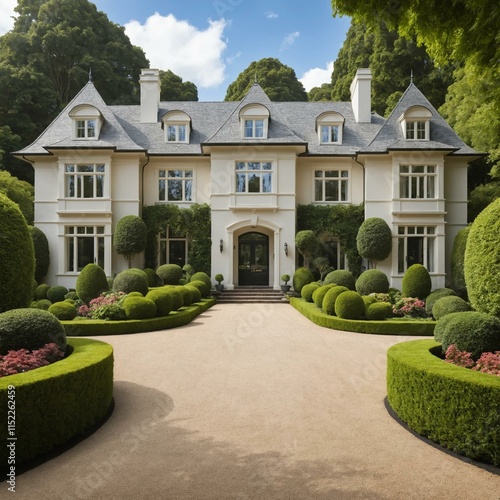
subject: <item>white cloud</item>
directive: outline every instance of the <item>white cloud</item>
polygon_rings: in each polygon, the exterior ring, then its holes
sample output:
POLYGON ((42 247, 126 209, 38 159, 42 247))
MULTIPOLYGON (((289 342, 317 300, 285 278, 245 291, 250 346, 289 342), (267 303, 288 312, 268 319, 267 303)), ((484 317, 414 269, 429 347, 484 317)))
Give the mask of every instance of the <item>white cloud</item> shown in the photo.
POLYGON ((275 19, 279 17, 280 16, 276 13, 272 11, 266 11, 265 14, 264 14, 267 19, 275 19))
POLYGON ((306 91, 310 90, 314 87, 320 87, 322 84, 331 82, 331 77, 333 70, 334 63, 332 61, 327 64, 325 69, 316 67, 306 71, 303 75, 299 80, 303 85, 306 91))
POLYGON ((225 66, 222 54, 228 45, 223 39, 223 32, 228 23, 223 19, 215 21, 209 20, 209 28, 201 30, 185 21, 176 19, 171 13, 166 17, 156 13, 142 25, 137 21, 133 20, 125 25, 125 31, 133 44, 139 46, 144 50, 152 68, 168 69, 184 79, 194 82, 198 87, 206 88, 218 86, 225 80, 225 66))
POLYGON ((294 44, 295 40, 300 34, 300 32, 294 32, 285 36, 282 42, 280 50, 284 50, 290 47, 294 44))
POLYGON ((11 17, 15 15, 14 9, 17 4, 17 0, 0 0, 0 36, 12 29, 15 20, 11 17))

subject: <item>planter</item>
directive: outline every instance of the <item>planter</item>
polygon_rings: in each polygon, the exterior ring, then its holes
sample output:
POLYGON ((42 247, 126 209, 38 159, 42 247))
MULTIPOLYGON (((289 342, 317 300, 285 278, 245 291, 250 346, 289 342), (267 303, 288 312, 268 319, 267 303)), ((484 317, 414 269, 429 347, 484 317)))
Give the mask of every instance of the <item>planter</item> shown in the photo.
POLYGON ((222 284, 217 284, 216 283, 215 288, 218 292, 223 292, 224 288, 224 285, 222 284))
POLYGON ((281 291, 284 293, 286 293, 290 290, 291 286, 292 285, 281 285, 281 291))

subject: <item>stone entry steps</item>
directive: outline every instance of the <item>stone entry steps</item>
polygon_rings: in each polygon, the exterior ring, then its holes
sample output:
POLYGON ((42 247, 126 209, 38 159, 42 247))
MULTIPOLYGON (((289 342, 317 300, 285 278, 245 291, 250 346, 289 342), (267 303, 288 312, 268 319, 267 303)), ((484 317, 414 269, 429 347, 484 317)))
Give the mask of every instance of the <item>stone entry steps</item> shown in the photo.
POLYGON ((224 303, 289 303, 284 300, 284 294, 279 290, 275 290, 270 287, 246 286, 242 286, 240 287, 236 287, 232 290, 225 290, 217 297, 217 303, 223 304, 224 303))

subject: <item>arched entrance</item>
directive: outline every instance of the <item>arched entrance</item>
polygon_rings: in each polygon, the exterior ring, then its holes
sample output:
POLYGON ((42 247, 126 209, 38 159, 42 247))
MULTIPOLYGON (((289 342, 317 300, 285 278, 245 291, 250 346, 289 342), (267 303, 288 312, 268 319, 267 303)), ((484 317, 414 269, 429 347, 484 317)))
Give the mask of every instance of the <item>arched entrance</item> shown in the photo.
POLYGON ((238 237, 238 284, 241 286, 269 286, 269 236, 258 232, 248 232, 238 237))

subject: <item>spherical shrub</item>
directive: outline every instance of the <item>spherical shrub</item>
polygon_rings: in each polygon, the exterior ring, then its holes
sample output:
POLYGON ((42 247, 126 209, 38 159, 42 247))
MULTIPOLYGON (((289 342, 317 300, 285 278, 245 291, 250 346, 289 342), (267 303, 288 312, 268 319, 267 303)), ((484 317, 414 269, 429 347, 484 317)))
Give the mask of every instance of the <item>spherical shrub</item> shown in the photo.
POLYGON ((212 286, 211 277, 207 274, 203 272, 196 272, 191 276, 190 281, 191 282, 197 281, 201 281, 205 283, 208 287, 210 292, 210 290, 212 286))
POLYGON ((424 301, 431 292, 432 282, 429 273, 423 265, 419 264, 412 264, 406 271, 403 277, 402 284, 402 293, 404 297, 409 297, 418 298, 424 301))
POLYGON ((12 309, 28 307, 32 299, 32 284, 34 276, 35 266, 34 248, 32 239, 25 219, 19 208, 18 204, 12 201, 6 196, 0 193, 0 313, 12 309))
POLYGON ((363 295, 362 298, 365 304, 365 308, 368 309, 368 307, 374 303, 378 302, 376 297, 373 295, 367 295, 369 296, 363 295))
POLYGON ((336 270, 331 272, 325 277, 324 284, 334 284, 340 286, 344 286, 351 290, 355 290, 355 286, 356 280, 354 276, 350 271, 344 270, 336 270))
POLYGON ((158 287, 163 285, 161 278, 158 275, 154 269, 149 268, 145 268, 144 271, 146 274, 148 282, 148 286, 151 287, 158 287))
POLYGON ((442 342, 443 338, 443 335, 449 321, 451 321, 456 315, 463 314, 461 313, 451 313, 443 317, 438 321, 436 323, 434 330, 434 340, 437 342, 442 342))
POLYGON ((372 293, 388 293, 389 289, 389 282, 387 277, 382 271, 375 269, 371 269, 366 271, 365 271, 360 275, 356 281, 355 287, 357 292, 361 295, 369 295, 372 293))
POLYGON ((147 298, 143 297, 137 297, 134 296, 130 297, 126 297, 123 303, 123 308, 125 312, 127 319, 146 319, 155 317, 157 310, 156 304, 151 300, 147 298))
POLYGON ((352 291, 345 291, 337 297, 335 304, 335 313, 339 318, 357 320, 361 319, 365 313, 365 304, 359 293, 352 291))
POLYGON ((144 297, 144 296, 141 292, 135 291, 128 293, 127 296, 132 297, 144 297))
POLYGON ((200 292, 203 298, 209 297, 210 293, 210 287, 203 281, 198 280, 194 280, 189 282, 189 285, 196 287, 200 292))
POLYGON ((494 201, 483 210, 473 222, 468 236, 465 254, 464 265, 465 280, 470 303, 475 310, 500 317, 500 203, 500 198, 494 201))
POLYGON ((201 301, 202 297, 200 290, 195 286, 192 285, 188 283, 185 287, 186 288, 191 291, 192 299, 192 304, 196 303, 201 301))
POLYGON ((0 314, 0 354, 5 355, 10 350, 26 349, 30 351, 38 349, 48 343, 55 342, 64 352, 66 349, 66 336, 64 328, 58 319, 52 314, 47 311, 36 309, 14 309, 0 314))
POLYGON ((189 307, 192 303, 192 295, 191 291, 184 286, 176 286, 175 289, 181 292, 183 299, 183 306, 185 307, 189 307))
POLYGON ((167 289, 163 288, 158 288, 148 292, 146 298, 153 301, 157 307, 156 315, 160 317, 169 315, 173 308, 173 296, 167 289))
POLYGON ((48 310, 49 308, 52 304, 49 299, 41 299, 39 300, 33 301, 30 306, 32 308, 44 310, 48 310))
POLYGON ((156 273, 161 279, 163 284, 168 285, 176 285, 180 282, 178 281, 183 278, 182 268, 175 264, 165 264, 157 267, 156 273))
POLYGON ((113 285, 113 292, 123 292, 127 294, 131 292, 140 292, 144 297, 148 292, 149 288, 148 285, 147 278, 143 272, 139 273, 132 269, 131 269, 120 272, 115 278, 113 285))
POLYGON ((62 286, 54 286, 49 288, 47 292, 47 297, 53 304, 57 302, 61 302, 65 300, 65 296, 68 292, 68 289, 66 287, 62 286))
POLYGON ((314 291, 320 287, 321 286, 317 283, 309 283, 302 288, 301 293, 301 297, 308 302, 312 303, 314 301, 313 300, 312 296, 314 291))
POLYGON ((34 277, 37 282, 41 282, 46 275, 50 264, 50 254, 48 241, 46 236, 37 226, 29 226, 30 234, 33 242, 35 259, 35 272, 34 277))
POLYGON ((335 286, 328 290, 324 297, 322 304, 322 309, 325 314, 331 315, 335 315, 335 304, 338 297, 344 292, 350 290, 346 287, 342 286, 335 286))
POLYGON ((448 296, 455 296, 456 294, 453 289, 447 288, 441 288, 431 292, 426 299, 426 304, 425 308, 428 315, 431 316, 433 307, 437 300, 443 297, 448 296))
POLYGON ((192 275, 194 275, 196 271, 195 270, 193 266, 189 264, 185 264, 182 268, 183 273, 186 280, 188 281, 190 280, 192 275))
POLYGON ((442 350, 444 354, 450 345, 455 344, 458 350, 472 353, 472 359, 477 360, 483 352, 494 352, 500 350, 500 319, 482 312, 468 311, 470 312, 455 313, 452 319, 447 324, 442 335, 442 350))
POLYGON ((34 299, 36 300, 47 299, 47 293, 50 288, 51 288, 50 285, 46 284, 41 284, 36 287, 34 293, 34 299))
POLYGON ((463 312, 470 311, 471 309, 468 303, 461 298, 457 296, 446 296, 437 300, 432 310, 432 313, 435 319, 438 320, 451 313, 458 312, 463 312))
POLYGON ((321 309, 322 307, 324 297, 328 291, 329 290, 335 286, 334 284, 330 284, 328 285, 324 285, 320 286, 315 290, 313 291, 312 298, 313 301, 316 306, 317 307, 321 309))
POLYGON ((76 309, 72 303, 64 301, 60 301, 52 304, 47 311, 60 320, 68 320, 68 321, 72 320, 76 317, 77 313, 76 309))
POLYGON ((171 295, 173 302, 172 310, 175 311, 179 310, 183 306, 183 302, 184 300, 181 292, 172 286, 165 287, 171 295))
POLYGON ((304 267, 299 267, 295 272, 292 279, 293 287, 295 293, 300 294, 303 287, 308 284, 314 281, 314 277, 312 273, 308 268, 304 267))
POLYGON ((109 290, 106 276, 102 268, 96 264, 87 264, 82 270, 78 276, 76 283, 76 292, 80 300, 86 304, 88 304, 91 300, 100 296, 100 294, 109 290))
POLYGON ((391 229, 384 219, 377 217, 371 217, 364 220, 358 231, 356 239, 356 245, 359 255, 369 260, 376 261, 382 261, 389 257, 392 250, 392 233, 391 229))
POLYGON ((65 300, 68 299, 74 300, 74 301, 78 300, 78 296, 75 291, 70 291, 64 296, 65 300))
POLYGON ((390 316, 392 312, 392 304, 385 302, 375 302, 367 307, 366 310, 365 316, 367 320, 383 320, 390 316))

